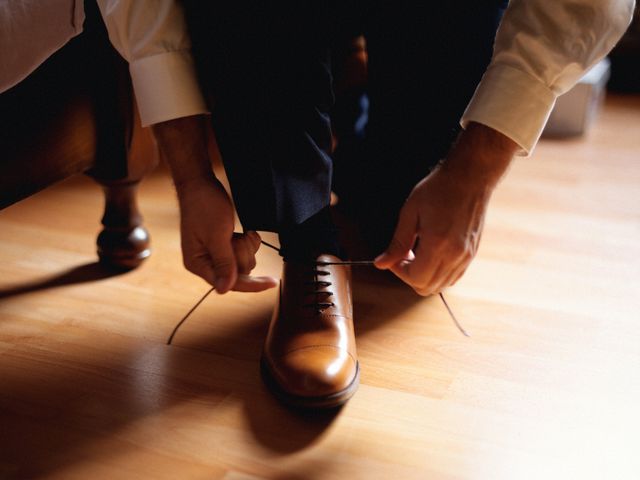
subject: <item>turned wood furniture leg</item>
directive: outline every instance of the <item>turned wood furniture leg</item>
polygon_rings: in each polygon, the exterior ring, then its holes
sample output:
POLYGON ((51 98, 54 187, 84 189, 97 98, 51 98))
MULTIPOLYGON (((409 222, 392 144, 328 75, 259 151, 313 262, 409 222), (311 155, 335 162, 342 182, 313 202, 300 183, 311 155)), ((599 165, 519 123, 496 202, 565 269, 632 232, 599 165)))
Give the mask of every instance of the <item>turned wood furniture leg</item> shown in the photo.
POLYGON ((126 62, 111 47, 97 9, 92 5, 93 17, 96 23, 92 31, 96 38, 95 44, 105 46, 103 51, 93 50, 89 53, 97 66, 92 73, 93 103, 95 122, 96 145, 95 152, 96 159, 94 167, 87 172, 103 187, 105 198, 105 208, 102 220, 103 229, 97 237, 98 256, 101 262, 112 267, 123 269, 137 268, 150 254, 150 241, 148 232, 142 225, 142 217, 137 205, 136 193, 140 180, 158 164, 157 149, 150 130, 142 128, 136 106, 126 62))
POLYGON ((131 134, 127 136, 126 152, 127 174, 125 178, 117 179, 111 179, 106 176, 95 173, 91 175, 102 187, 105 195, 105 208, 102 220, 103 229, 98 236, 97 241, 99 259, 103 263, 112 267, 124 269, 133 269, 140 265, 150 254, 150 237, 148 232, 142 224, 143 219, 137 204, 137 190, 141 179, 157 165, 158 161, 157 151, 149 129, 142 129, 139 119, 134 107, 131 123, 131 134))
POLYGON ((97 237, 98 254, 100 261, 109 266, 124 269, 133 269, 140 265, 150 254, 150 237, 148 232, 142 224, 142 216, 138 209, 136 196, 139 180, 126 180, 109 182, 101 181, 105 196, 105 209, 102 221, 103 229, 97 237))
MULTIPOLYGON (((102 220, 103 229, 97 237, 98 256, 101 262, 109 266, 121 269, 133 269, 140 265, 151 254, 149 233, 142 224, 142 216, 138 208, 136 195, 140 180, 158 164, 157 150, 149 129, 142 129, 133 100, 131 100, 132 110, 125 127, 126 131, 122 135, 124 146, 122 151, 106 149, 103 151, 106 159, 113 158, 120 161, 124 158, 126 175, 117 179, 96 169, 89 174, 103 187, 105 198, 105 208, 102 220)), ((117 145, 115 139, 107 145, 117 145)))
MULTIPOLYGON (((133 269, 140 265, 150 254, 150 238, 148 232, 142 224, 142 216, 138 208, 136 195, 140 180, 158 164, 157 150, 150 129, 142 129, 134 100, 131 95, 131 88, 128 81, 119 90, 117 97, 120 101, 116 113, 110 112, 110 105, 98 104, 98 111, 102 113, 97 122, 98 144, 97 150, 98 160, 96 168, 88 173, 103 187, 105 198, 105 208, 102 220, 103 229, 97 237, 98 256, 101 262, 109 266, 121 269, 133 269), (114 175, 115 164, 123 167, 119 174, 114 175)), ((110 98, 106 95, 98 98, 110 98)))

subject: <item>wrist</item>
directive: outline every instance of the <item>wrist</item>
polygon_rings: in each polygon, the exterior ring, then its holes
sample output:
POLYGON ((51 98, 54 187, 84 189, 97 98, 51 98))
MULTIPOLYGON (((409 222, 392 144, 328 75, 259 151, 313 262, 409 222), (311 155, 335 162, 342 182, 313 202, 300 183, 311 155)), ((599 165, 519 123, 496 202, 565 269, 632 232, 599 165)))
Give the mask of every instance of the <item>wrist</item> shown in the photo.
POLYGON ((173 182, 177 193, 179 197, 200 191, 203 189, 209 189, 216 185, 220 184, 218 178, 214 175, 212 171, 205 171, 188 176, 186 175, 173 175, 173 182))
POLYGON ((211 175, 209 178, 194 178, 180 183, 175 183, 176 194, 180 209, 190 208, 194 206, 199 209, 211 207, 210 200, 213 197, 218 198, 222 192, 226 198, 226 191, 223 185, 215 176, 211 175))
POLYGON ((482 185, 488 188, 493 189, 508 168, 518 148, 517 144, 501 133, 484 125, 472 122, 461 134, 447 157, 443 162, 442 169, 461 179, 465 179, 476 185, 482 185))

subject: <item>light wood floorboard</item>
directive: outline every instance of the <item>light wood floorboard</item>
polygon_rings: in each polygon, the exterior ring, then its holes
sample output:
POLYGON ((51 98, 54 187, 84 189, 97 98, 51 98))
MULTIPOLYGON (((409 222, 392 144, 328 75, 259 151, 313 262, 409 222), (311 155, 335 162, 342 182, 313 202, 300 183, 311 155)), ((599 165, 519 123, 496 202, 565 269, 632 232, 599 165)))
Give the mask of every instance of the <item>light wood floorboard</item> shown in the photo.
MULTIPOLYGON (((271 398, 259 379, 258 358, 276 293, 211 295, 182 328, 172 347, 164 344, 174 325, 208 288, 181 267, 177 209, 169 179, 162 169, 143 182, 140 199, 155 251, 146 264, 134 272, 108 277, 95 265, 94 241, 102 204, 98 188, 85 178, 73 178, 0 212, 0 478, 99 479, 354 479, 639 478, 640 376, 640 96, 611 96, 593 131, 585 139, 542 141, 533 157, 518 159, 494 196, 479 256, 463 279, 446 293, 450 304, 471 335, 468 339, 456 332, 438 298, 420 298, 385 274, 360 270, 355 274, 355 306, 362 384, 354 399, 336 415, 291 413, 271 398)), ((258 271, 278 276, 281 262, 273 251, 261 250, 258 271)))

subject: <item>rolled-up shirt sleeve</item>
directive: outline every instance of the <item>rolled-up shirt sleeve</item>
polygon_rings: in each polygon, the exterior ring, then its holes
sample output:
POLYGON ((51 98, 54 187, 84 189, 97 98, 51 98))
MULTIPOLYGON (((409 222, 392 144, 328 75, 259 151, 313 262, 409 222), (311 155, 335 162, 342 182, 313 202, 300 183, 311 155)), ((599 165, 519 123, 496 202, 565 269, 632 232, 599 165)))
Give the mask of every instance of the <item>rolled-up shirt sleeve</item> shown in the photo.
POLYGON ((108 30, 110 40, 123 57, 128 61, 134 90, 143 126, 192 115, 207 113, 207 108, 202 94, 200 90, 190 49, 191 47, 182 9, 177 0, 97 0, 99 7, 108 30))
POLYGON ((635 4, 633 0, 511 0, 496 35, 493 58, 463 116, 461 122, 464 128, 470 122, 480 123, 499 131, 513 140, 521 147, 520 155, 528 155, 534 149, 558 96, 567 91, 594 65, 610 51, 629 25, 635 4))

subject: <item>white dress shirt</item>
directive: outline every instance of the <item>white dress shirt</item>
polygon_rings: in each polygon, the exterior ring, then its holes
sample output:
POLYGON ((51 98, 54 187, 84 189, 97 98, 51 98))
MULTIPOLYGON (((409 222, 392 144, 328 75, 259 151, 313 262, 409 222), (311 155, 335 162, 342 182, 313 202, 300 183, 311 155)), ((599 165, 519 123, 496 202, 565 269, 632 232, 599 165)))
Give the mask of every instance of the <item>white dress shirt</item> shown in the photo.
MULTIPOLYGON (((473 121, 484 124, 508 136, 521 147, 521 154, 531 154, 558 96, 571 88, 585 72, 607 54, 623 34, 631 21, 635 0, 511 0, 497 33, 492 60, 461 120, 462 127, 473 121)), ((113 44, 128 62, 142 122, 144 126, 176 118, 208 112, 198 86, 182 9, 177 0, 97 0, 113 44)), ((21 57, 15 52, 40 48, 42 41, 33 46, 28 39, 37 37, 41 29, 33 29, 16 36, 23 41, 18 43, 5 33, 12 31, 12 4, 15 12, 27 11, 25 7, 49 11, 48 24, 55 24, 57 19, 73 24, 51 36, 49 52, 23 56, 39 63, 78 31, 78 19, 84 18, 81 11, 82 1, 66 0, 0 0, 0 66, 12 64, 4 60, 11 50, 14 57, 21 57), (73 9, 61 10, 59 3, 73 4, 73 9)), ((0 74, 0 91, 10 87, 37 65, 0 74)), ((28 17, 32 26, 38 16, 28 17)))
POLYGON ((143 126, 173 119, 207 112, 207 107, 200 91, 190 50, 191 46, 181 4, 175 0, 96 0, 108 30, 110 40, 123 57, 128 61, 135 94, 143 126))
POLYGON ((83 0, 0 0, 0 93, 12 87, 32 72, 54 52, 63 46, 72 38, 82 32, 82 25, 84 21, 83 0))
POLYGON ((472 121, 484 124, 506 135, 521 147, 520 154, 528 155, 534 149, 558 96, 567 91, 580 80, 583 75, 612 49, 627 28, 632 18, 635 0, 511 0, 498 30, 494 46, 493 58, 463 116, 461 122, 463 127, 472 121))

